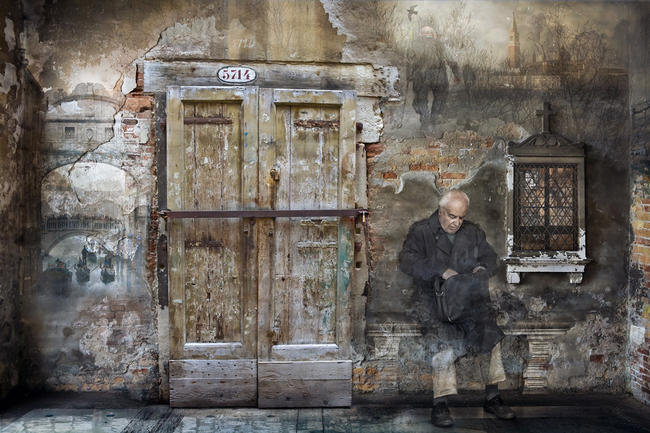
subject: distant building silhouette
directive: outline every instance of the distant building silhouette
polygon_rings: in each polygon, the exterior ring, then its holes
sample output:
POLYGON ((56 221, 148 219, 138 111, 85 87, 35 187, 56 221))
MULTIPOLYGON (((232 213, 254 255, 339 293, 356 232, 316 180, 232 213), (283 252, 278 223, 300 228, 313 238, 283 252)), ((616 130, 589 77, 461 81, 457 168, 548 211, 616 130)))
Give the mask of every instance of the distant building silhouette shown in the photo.
POLYGON ((495 87, 513 89, 522 88, 538 90, 560 89, 569 82, 574 83, 581 81, 585 84, 589 83, 589 88, 597 88, 612 91, 624 91, 627 87, 627 71, 623 68, 616 66, 608 66, 604 64, 605 58, 600 62, 591 62, 584 60, 589 53, 577 51, 572 54, 569 49, 567 41, 558 41, 556 50, 547 53, 534 49, 524 57, 521 53, 519 32, 514 11, 512 11, 512 20, 507 49, 507 58, 503 64, 505 69, 490 77, 489 81, 478 80, 476 87, 495 87))
POLYGON ((519 37, 519 33, 517 27, 515 15, 513 10, 512 19, 512 26, 510 32, 508 50, 508 63, 510 68, 519 68, 521 65, 521 54, 519 37))

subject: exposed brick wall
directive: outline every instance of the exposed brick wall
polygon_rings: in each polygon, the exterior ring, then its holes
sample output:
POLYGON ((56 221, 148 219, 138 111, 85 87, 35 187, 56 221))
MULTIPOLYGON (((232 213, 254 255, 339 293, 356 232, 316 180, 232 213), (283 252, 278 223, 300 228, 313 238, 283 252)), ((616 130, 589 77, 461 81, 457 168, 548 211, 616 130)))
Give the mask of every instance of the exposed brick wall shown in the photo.
POLYGON ((650 404, 650 204, 650 53, 647 48, 650 43, 650 8, 645 4, 632 8, 633 17, 629 31, 640 43, 631 45, 629 62, 631 90, 630 95, 630 111, 631 193, 631 207, 630 211, 631 233, 629 286, 628 297, 628 386, 634 396, 645 403, 650 404))
MULTIPOLYGON (((470 172, 476 169, 487 153, 494 145, 493 138, 481 136, 474 131, 456 131, 445 133, 441 139, 427 138, 409 144, 405 150, 402 146, 403 141, 394 142, 390 140, 385 143, 377 143, 366 146, 368 175, 371 180, 380 176, 382 180, 397 181, 402 174, 410 172, 427 172, 436 176, 436 187, 444 189, 456 186, 468 178, 470 172), (399 152, 393 152, 393 148, 400 148, 399 152)), ((509 136, 513 138, 520 138, 517 136, 509 136)))
POLYGON ((650 175, 638 173, 633 183, 633 200, 631 212, 631 217, 633 236, 631 247, 630 314, 630 344, 629 348, 630 364, 630 387, 633 394, 643 402, 650 404, 650 270, 650 175))
POLYGON ((370 393, 375 392, 390 393, 398 391, 398 378, 399 374, 398 363, 394 361, 377 361, 368 363, 362 367, 357 367, 353 369, 353 391, 359 393, 370 393))

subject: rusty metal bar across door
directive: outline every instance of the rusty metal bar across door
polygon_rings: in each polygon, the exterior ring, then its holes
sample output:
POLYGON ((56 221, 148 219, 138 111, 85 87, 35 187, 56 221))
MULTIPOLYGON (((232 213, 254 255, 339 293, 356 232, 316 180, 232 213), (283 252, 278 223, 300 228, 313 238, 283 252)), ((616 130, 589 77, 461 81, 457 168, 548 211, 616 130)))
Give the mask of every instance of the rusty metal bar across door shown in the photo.
POLYGON ((165 218, 266 218, 301 217, 355 217, 360 215, 365 217, 368 213, 368 209, 313 209, 309 210, 234 210, 230 211, 216 210, 182 210, 178 211, 162 210, 158 213, 165 218))

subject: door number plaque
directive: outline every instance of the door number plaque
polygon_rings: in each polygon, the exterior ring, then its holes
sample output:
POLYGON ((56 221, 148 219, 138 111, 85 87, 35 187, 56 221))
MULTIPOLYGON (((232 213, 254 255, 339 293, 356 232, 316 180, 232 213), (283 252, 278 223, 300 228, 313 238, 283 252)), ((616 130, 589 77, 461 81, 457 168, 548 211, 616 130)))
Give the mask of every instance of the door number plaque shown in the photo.
POLYGON ((241 84, 250 83, 256 80, 257 76, 257 72, 253 69, 249 67, 243 66, 226 66, 219 69, 217 73, 217 76, 220 81, 227 84, 241 84))

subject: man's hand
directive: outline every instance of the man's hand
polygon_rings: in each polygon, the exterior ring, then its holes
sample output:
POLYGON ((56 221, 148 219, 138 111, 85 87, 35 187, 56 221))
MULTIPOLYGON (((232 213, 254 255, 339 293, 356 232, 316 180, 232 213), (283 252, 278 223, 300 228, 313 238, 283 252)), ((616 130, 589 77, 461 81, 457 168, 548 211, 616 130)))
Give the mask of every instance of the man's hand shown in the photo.
POLYGON ((450 268, 449 268, 442 274, 442 278, 445 280, 446 280, 453 276, 458 275, 458 272, 450 268))
POLYGON ((482 266, 477 266, 473 269, 472 273, 475 273, 486 270, 486 268, 482 266))

